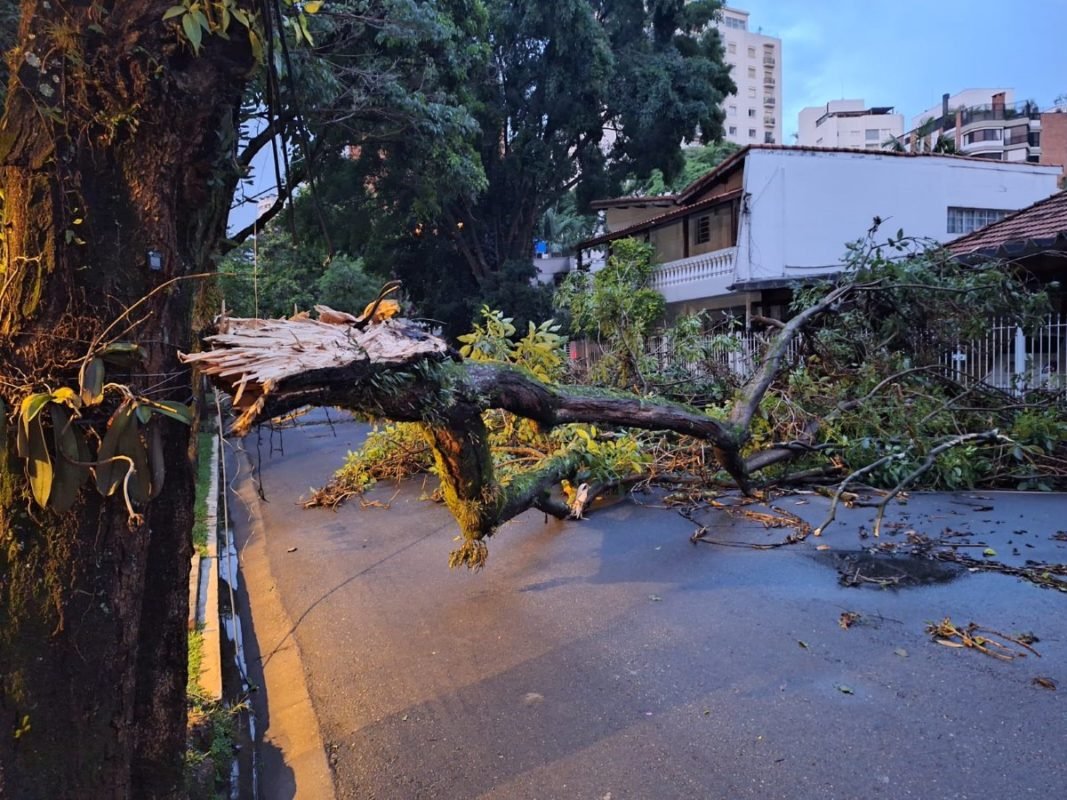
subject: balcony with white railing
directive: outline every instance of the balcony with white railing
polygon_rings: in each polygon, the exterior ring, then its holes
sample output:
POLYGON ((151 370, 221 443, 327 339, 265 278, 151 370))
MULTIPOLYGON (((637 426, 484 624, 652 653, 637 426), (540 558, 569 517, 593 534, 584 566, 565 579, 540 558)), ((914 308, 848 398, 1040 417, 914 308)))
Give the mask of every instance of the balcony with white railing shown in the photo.
POLYGON ((736 247, 731 247, 657 265, 652 280, 653 287, 661 293, 668 302, 680 302, 726 294, 728 286, 734 282, 736 247))

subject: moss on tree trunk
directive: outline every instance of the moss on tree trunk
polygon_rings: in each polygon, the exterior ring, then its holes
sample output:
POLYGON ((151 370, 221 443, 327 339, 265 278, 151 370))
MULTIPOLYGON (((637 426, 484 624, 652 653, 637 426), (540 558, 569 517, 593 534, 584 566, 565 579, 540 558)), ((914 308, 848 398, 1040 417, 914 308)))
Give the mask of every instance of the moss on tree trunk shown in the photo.
MULTIPOLYGON (((222 232, 234 176, 212 183, 234 142, 226 136, 253 60, 246 42, 210 37, 196 59, 162 18, 171 1, 64 5, 24 0, 5 117, 0 125, 0 165, 5 233, 0 270, 0 396, 10 413, 28 393, 78 387, 78 367, 92 346, 120 338, 145 346, 145 363, 112 372, 108 378, 155 399, 189 400, 193 382, 176 355, 190 340, 190 305, 194 287, 177 279, 204 268, 211 248, 222 232), (147 252, 160 253, 162 269, 149 270, 147 252)), ((193 483, 188 457, 189 427, 162 419, 162 444, 166 475, 162 494, 140 510, 144 516, 132 523, 119 496, 105 499, 85 486, 70 511, 60 514, 33 504, 12 434, 1 438, 0 469, 0 795, 24 798, 146 798, 181 797, 188 583, 193 483)), ((115 402, 107 401, 79 421, 77 430, 94 450, 115 402)))

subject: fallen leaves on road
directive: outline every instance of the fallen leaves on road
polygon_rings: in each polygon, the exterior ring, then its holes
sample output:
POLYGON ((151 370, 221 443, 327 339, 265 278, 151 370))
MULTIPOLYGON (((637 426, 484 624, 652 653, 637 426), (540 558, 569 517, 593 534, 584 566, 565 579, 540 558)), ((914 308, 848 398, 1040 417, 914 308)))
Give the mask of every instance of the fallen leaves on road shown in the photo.
POLYGON ((1003 661, 1011 661, 1026 655, 1023 649, 1040 657, 1040 653, 1024 641, 990 629, 984 628, 971 621, 964 629, 956 626, 948 616, 938 623, 929 623, 926 627, 926 632, 934 637, 935 642, 947 647, 974 649, 1003 661), (990 635, 999 637, 1005 641, 992 639, 990 635), (1005 642, 1010 642, 1018 647, 1009 646, 1005 642))
POLYGON ((1034 685, 1043 688, 1054 691, 1057 689, 1057 682, 1051 678, 1045 677, 1034 677, 1031 682, 1034 685))
POLYGON ((839 618, 839 623, 840 627, 846 630, 861 619, 861 615, 859 613, 851 611, 844 611, 839 618))

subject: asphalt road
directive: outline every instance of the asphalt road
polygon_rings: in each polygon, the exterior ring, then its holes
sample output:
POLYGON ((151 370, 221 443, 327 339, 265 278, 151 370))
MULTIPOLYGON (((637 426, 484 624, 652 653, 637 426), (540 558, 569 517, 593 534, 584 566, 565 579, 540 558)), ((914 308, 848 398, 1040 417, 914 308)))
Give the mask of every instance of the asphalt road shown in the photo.
MULTIPOLYGON (((529 511, 492 537, 488 565, 478 574, 447 569, 456 528, 444 507, 420 499, 422 483, 377 488, 368 499, 390 503, 390 510, 351 503, 336 512, 299 509, 297 499, 325 481, 367 429, 334 412, 334 424, 310 424, 245 442, 259 466, 265 497, 260 530, 238 519, 238 543, 260 537, 274 584, 258 588, 280 598, 292 628, 253 618, 245 627, 261 661, 296 645, 339 798, 667 800, 671 798, 1053 798, 1067 795, 1067 595, 1005 575, 967 572, 909 588, 844 587, 838 573, 852 570, 869 510, 849 512, 821 538, 766 551, 736 545, 780 541, 787 532, 713 510, 701 517, 716 545, 690 543, 694 525, 650 496, 597 509, 583 522, 560 523, 529 511), (972 621, 1007 634, 1034 633, 1039 654, 1007 662, 934 643, 923 627, 947 616, 962 626, 972 621), (845 610, 861 616, 848 630, 838 623, 845 610), (1032 683, 1039 676, 1055 680, 1058 691, 1032 683)), ((901 540, 910 529, 936 536, 956 535, 972 556, 991 546, 1006 561, 1067 562, 1067 543, 1053 537, 1067 527, 1067 497, 1059 495, 913 497, 884 538, 901 540)), ((264 797, 309 797, 296 774, 265 770, 259 783, 264 797)), ((779 498, 777 506, 819 522, 828 503, 817 495, 779 498)))

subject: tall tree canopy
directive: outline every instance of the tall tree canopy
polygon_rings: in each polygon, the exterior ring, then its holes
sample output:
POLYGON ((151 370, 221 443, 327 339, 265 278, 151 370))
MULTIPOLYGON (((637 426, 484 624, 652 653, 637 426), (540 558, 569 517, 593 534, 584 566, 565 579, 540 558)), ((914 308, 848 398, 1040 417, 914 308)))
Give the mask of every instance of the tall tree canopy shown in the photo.
POLYGON ((647 176, 655 167, 671 178, 682 168, 681 142, 697 138, 714 139, 721 137, 722 100, 733 89, 716 28, 707 25, 718 3, 602 1, 574 0, 552 4, 517 3, 489 0, 491 61, 474 110, 480 129, 479 151, 489 188, 474 199, 455 197, 445 209, 445 219, 472 274, 481 283, 509 261, 528 261, 536 226, 542 214, 573 187, 582 202, 614 192, 625 175, 647 176))
MULTIPOLYGON (((313 193, 297 203, 303 235, 328 239, 333 248, 366 256, 369 268, 402 276, 417 301, 424 300, 436 316, 450 319, 454 311, 463 330, 470 321, 472 295, 498 304, 513 287, 532 278, 532 246, 545 213, 573 191, 581 208, 590 200, 617 192, 628 177, 643 179, 658 170, 670 182, 684 169, 683 141, 720 139, 723 98, 734 89, 716 28, 709 24, 721 4, 710 0, 643 3, 630 0, 569 0, 548 4, 485 0, 442 4, 439 9, 454 21, 448 27, 470 38, 442 38, 435 51, 436 69, 426 73, 419 89, 465 111, 472 125, 461 144, 437 135, 378 136, 357 151, 326 148, 317 202, 313 193)), ((543 303, 526 315, 548 311, 543 303)), ((528 291, 530 305, 541 301, 528 291)), ((520 318, 524 309, 508 306, 520 318)))

